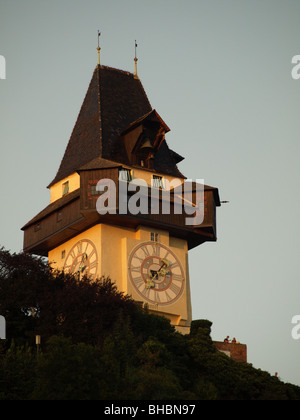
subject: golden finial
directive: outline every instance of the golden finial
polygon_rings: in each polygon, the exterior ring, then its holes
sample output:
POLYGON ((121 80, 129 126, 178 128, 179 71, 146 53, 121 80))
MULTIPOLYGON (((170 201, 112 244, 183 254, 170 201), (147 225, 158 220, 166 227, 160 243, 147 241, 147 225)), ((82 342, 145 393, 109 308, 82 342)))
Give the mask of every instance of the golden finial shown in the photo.
POLYGON ((98 53, 98 65, 100 65, 100 49, 101 51, 100 44, 100 39, 101 33, 98 29, 98 45, 97 49, 98 53))
POLYGON ((134 78, 136 79, 140 79, 138 78, 137 69, 137 60, 138 62, 137 53, 137 45, 138 47, 136 40, 135 41, 135 59, 134 57, 135 65, 135 73, 134 78))

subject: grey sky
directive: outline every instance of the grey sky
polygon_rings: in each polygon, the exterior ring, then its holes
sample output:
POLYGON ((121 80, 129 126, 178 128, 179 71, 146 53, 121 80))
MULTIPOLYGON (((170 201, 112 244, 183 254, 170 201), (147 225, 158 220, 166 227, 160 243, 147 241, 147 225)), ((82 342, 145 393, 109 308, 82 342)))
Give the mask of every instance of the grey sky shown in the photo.
POLYGON ((101 29, 101 63, 129 71, 134 71, 134 39, 138 44, 138 72, 150 101, 171 129, 167 137, 168 145, 187 158, 179 167, 191 179, 204 178, 208 185, 219 187, 221 199, 231 201, 218 210, 218 243, 204 244, 190 253, 193 319, 206 318, 213 322, 213 339, 220 340, 229 335, 248 345, 249 362, 258 368, 279 374, 282 380, 300 385, 299 342, 291 338, 292 316, 300 314, 299 247, 299 183, 300 179, 299 158, 299 120, 300 81, 291 79, 292 57, 300 53, 300 0, 151 0, 96 0, 0 0, 0 54, 7 59, 7 80, 0 80, 1 203, 0 244, 18 253, 22 248, 22 226, 49 203, 49 191, 45 188, 54 177, 61 160, 97 61, 97 30, 101 29))

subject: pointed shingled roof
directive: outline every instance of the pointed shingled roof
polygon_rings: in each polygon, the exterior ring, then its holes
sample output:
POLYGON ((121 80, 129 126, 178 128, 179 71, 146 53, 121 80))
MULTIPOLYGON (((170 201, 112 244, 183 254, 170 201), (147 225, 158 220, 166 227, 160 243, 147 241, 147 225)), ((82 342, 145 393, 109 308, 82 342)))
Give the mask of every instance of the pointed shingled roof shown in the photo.
POLYGON ((56 176, 50 184, 48 188, 65 178, 97 157, 115 161, 122 161, 123 150, 116 146, 119 134, 124 130, 132 123, 151 111, 152 108, 142 85, 139 79, 136 79, 132 73, 98 65, 95 69, 87 92, 60 166, 56 176))

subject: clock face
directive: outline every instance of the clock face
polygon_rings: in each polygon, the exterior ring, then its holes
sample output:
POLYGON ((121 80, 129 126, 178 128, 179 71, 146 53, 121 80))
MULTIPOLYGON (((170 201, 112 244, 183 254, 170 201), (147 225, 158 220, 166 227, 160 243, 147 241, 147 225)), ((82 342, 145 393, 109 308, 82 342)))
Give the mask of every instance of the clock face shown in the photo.
POLYGON ((67 272, 78 275, 79 278, 86 276, 95 278, 97 273, 98 263, 98 258, 96 248, 92 242, 88 240, 82 240, 77 242, 70 251, 66 259, 64 270, 67 272))
POLYGON ((147 242, 139 245, 133 250, 129 258, 128 265, 129 277, 136 291, 143 299, 152 304, 163 305, 173 304, 183 293, 185 281, 183 268, 179 260, 170 248, 164 245, 153 242, 147 242))

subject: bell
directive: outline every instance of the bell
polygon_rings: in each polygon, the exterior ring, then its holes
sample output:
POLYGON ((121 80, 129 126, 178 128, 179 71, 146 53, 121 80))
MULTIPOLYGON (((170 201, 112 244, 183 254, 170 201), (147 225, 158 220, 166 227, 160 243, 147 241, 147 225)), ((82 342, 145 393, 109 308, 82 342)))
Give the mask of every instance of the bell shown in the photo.
POLYGON ((149 138, 146 138, 142 146, 141 145, 141 149, 147 148, 151 148, 152 149, 153 147, 149 138))

